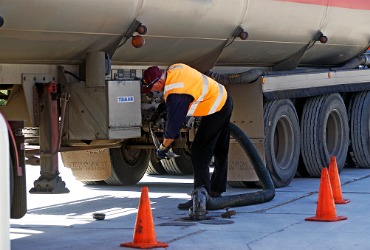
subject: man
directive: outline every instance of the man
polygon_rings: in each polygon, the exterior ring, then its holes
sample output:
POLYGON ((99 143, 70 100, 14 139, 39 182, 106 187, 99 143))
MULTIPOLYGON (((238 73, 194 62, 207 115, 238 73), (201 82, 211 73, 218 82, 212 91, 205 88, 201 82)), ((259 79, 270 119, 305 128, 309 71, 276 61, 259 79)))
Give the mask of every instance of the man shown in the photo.
MULTIPOLYGON (((221 193, 226 191, 227 179, 228 154, 230 135, 229 125, 233 107, 233 103, 225 88, 214 80, 202 74, 196 70, 184 64, 173 64, 164 72, 156 66, 149 67, 143 74, 142 84, 144 89, 152 91, 164 91, 164 98, 166 106, 167 119, 164 134, 164 139, 157 153, 158 159, 163 159, 168 158, 171 145, 174 140, 178 135, 187 116, 202 116, 200 124, 191 146, 191 157, 194 173, 194 189, 203 186, 211 197, 220 197, 221 193), (214 155, 214 170, 211 179, 209 175, 209 165, 214 155)), ((193 204, 191 200, 178 205, 178 209, 189 209, 193 204)))

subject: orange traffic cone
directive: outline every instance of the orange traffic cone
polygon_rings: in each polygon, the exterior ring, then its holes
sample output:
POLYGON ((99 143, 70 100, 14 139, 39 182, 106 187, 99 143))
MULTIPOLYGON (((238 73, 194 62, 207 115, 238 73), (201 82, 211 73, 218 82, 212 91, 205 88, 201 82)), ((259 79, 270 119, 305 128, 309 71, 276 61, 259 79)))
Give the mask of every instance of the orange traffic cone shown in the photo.
POLYGON ((129 242, 120 244, 121 247, 145 248, 155 248, 164 247, 162 248, 168 247, 168 243, 158 242, 156 240, 156 235, 154 225, 149 198, 148 191, 148 187, 142 187, 142 191, 139 205, 138 214, 136 220, 134 233, 133 238, 133 242, 129 242))
POLYGON ((342 194, 341 185, 338 170, 336 159, 336 157, 335 156, 331 156, 330 159, 329 169, 329 173, 330 181, 333 193, 334 200, 335 204, 345 204, 350 202, 351 201, 347 199, 343 199, 342 194))
POLYGON ((319 190, 317 207, 316 212, 316 216, 307 218, 304 220, 309 221, 321 221, 332 222, 336 221, 345 220, 348 218, 344 216, 337 216, 336 214, 336 210, 333 196, 329 178, 328 170, 325 166, 322 170, 319 190))

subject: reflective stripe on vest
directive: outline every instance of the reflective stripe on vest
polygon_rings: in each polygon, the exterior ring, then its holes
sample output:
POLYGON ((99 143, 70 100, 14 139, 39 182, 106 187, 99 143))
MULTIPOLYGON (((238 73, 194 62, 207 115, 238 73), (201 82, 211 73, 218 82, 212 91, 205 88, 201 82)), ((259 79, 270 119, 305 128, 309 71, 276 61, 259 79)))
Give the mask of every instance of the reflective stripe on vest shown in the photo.
POLYGON ((173 83, 165 86, 164 90, 164 94, 168 91, 169 91, 173 89, 180 88, 184 88, 184 84, 183 82, 179 82, 177 83, 173 83))
POLYGON ((188 111, 187 116, 193 116, 193 115, 199 104, 204 98, 208 91, 208 80, 205 75, 202 75, 203 79, 202 93, 198 99, 193 102, 188 111))
POLYGON ((183 66, 182 65, 174 64, 176 65, 172 65, 167 69, 169 70, 179 68, 183 68, 183 66))
POLYGON ((218 83, 219 93, 219 94, 216 100, 213 105, 208 114, 211 114, 216 112, 217 110, 217 108, 220 104, 222 100, 223 94, 223 89, 221 85, 219 84, 218 83))

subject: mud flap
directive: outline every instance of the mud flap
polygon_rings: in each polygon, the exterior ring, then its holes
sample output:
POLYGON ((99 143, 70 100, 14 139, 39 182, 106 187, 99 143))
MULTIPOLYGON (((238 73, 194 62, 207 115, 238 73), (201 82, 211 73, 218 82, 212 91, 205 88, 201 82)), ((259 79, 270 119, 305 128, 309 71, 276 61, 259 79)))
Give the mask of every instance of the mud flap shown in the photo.
POLYGON ((62 152, 61 154, 64 166, 71 169, 74 176, 78 181, 99 181, 108 179, 111 176, 112 168, 109 151, 109 149, 97 149, 93 150, 76 151, 62 152))

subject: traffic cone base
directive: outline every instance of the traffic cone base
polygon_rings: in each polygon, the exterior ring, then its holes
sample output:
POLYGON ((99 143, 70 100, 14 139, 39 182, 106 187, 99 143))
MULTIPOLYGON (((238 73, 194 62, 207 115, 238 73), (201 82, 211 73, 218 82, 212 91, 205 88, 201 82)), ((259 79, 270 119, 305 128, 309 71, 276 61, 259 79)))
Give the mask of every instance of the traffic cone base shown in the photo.
POLYGON ((350 200, 348 199, 343 199, 339 200, 334 200, 335 202, 335 204, 346 204, 350 202, 350 200))
POLYGON ((148 191, 148 187, 142 187, 142 191, 135 226, 133 240, 132 242, 122 243, 119 245, 122 247, 128 247, 145 249, 148 248, 165 248, 169 245, 166 243, 156 241, 156 235, 154 227, 153 217, 152 216, 149 198, 148 191))
POLYGON ((305 221, 313 221, 330 222, 334 222, 338 221, 345 220, 348 218, 344 216, 337 216, 333 218, 326 218, 315 216, 311 217, 305 218, 305 221))
POLYGON ((324 167, 321 174, 320 186, 318 195, 318 199, 316 212, 316 216, 311 217, 304 219, 307 221, 311 221, 332 222, 339 221, 348 219, 344 216, 337 216, 336 213, 335 205, 331 186, 329 177, 328 168, 324 167))
POLYGON ((342 194, 341 186, 338 169, 335 155, 330 157, 329 172, 330 181, 331 185, 333 194, 335 204, 346 204, 350 202, 351 201, 347 199, 343 199, 342 194))
POLYGON ((121 242, 120 247, 125 247, 138 248, 142 249, 157 248, 167 248, 169 246, 168 244, 163 242, 145 243, 140 243, 140 244, 133 242, 130 242, 126 243, 122 243, 121 242))

